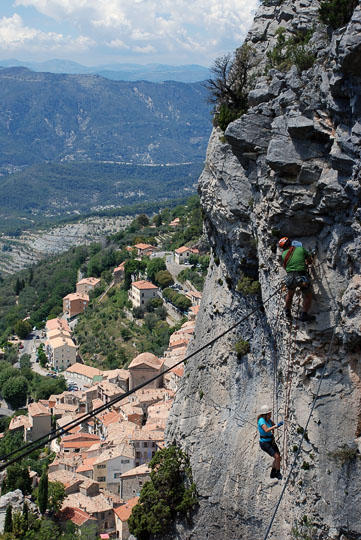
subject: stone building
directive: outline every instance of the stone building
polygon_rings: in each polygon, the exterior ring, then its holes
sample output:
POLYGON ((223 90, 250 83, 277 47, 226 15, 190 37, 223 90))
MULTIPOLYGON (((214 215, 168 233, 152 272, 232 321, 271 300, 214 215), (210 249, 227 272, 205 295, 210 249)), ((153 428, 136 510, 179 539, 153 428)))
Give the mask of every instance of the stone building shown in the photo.
MULTIPOLYGON (((153 354, 147 352, 141 354, 134 358, 128 368, 130 373, 129 382, 129 389, 131 390, 140 384, 141 384, 162 372, 163 366, 163 359, 160 359, 153 354)), ((157 388, 161 386, 162 382, 161 377, 158 378, 144 387, 147 388, 157 388)))

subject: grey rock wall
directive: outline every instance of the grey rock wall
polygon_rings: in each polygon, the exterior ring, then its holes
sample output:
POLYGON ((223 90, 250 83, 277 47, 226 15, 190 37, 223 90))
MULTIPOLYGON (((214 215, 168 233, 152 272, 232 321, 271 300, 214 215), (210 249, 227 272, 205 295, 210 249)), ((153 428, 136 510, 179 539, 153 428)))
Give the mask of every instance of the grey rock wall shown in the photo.
POLYGON ((256 425, 257 410, 264 402, 273 407, 275 420, 284 418, 285 426, 276 433, 283 459, 283 473, 287 475, 318 388, 323 367, 325 374, 301 453, 268 538, 280 540, 296 537, 295 528, 306 538, 345 540, 361 537, 360 443, 361 427, 361 236, 360 184, 361 108, 361 7, 357 7, 349 24, 331 34, 317 19, 318 1, 285 1, 279 4, 273 0, 260 7, 247 40, 253 47, 259 62, 255 87, 249 95, 249 112, 228 126, 225 134, 215 128, 209 141, 206 163, 199 185, 206 226, 213 253, 191 352, 223 332, 253 310, 261 300, 266 302, 263 310, 259 310, 212 346, 189 361, 167 428, 167 439, 178 443, 189 452, 200 500, 192 525, 179 526, 175 536, 183 540, 257 540, 264 537, 283 484, 269 478, 271 459, 259 449, 256 425), (318 251, 312 272, 314 300, 311 310, 317 321, 307 325, 297 320, 302 300, 295 297, 293 307, 294 321, 291 326, 283 316, 284 292, 275 294, 285 274, 279 263, 277 241, 280 236, 289 236, 318 251), (295 66, 285 73, 267 69, 265 55, 276 43, 275 32, 280 25, 288 30, 315 28, 310 43, 317 57, 313 67, 300 73, 295 66), (261 282, 260 297, 237 293, 237 283, 242 273, 261 282), (233 345, 241 338, 250 343, 250 353, 238 359, 233 345))

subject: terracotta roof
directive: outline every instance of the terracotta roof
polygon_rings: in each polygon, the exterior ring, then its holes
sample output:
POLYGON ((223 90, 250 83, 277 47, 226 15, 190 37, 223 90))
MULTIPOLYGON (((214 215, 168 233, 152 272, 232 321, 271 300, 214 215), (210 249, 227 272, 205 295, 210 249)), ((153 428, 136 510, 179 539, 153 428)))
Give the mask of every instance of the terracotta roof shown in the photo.
POLYGON ((69 294, 62 299, 65 300, 73 301, 78 299, 89 302, 89 295, 85 294, 77 293, 71 293, 69 294))
POLYGON ((91 497, 89 497, 81 493, 75 493, 67 496, 63 503, 64 510, 67 507, 84 508, 86 512, 90 514, 95 513, 104 512, 112 510, 113 504, 108 502, 107 498, 101 494, 91 497))
POLYGON ((64 449, 66 448, 70 449, 71 448, 90 448, 94 443, 91 441, 79 441, 75 442, 63 442, 62 445, 64 449))
POLYGON ((95 398, 97 399, 92 400, 92 404, 93 410, 98 408, 104 405, 103 401, 99 398, 95 398))
POLYGON ((150 474, 151 470, 148 466, 147 464, 143 464, 130 470, 126 472, 121 475, 121 478, 126 477, 141 475, 150 474))
POLYGON ((173 368, 169 371, 172 373, 173 373, 179 377, 182 377, 184 373, 184 368, 183 366, 179 366, 175 368, 173 368))
POLYGON ((104 393, 109 396, 114 396, 120 394, 125 393, 125 391, 117 385, 106 380, 103 381, 99 383, 99 388, 101 388, 104 393))
POLYGON ((158 289, 158 287, 152 283, 148 281, 144 280, 139 280, 141 281, 132 282, 132 286, 136 287, 138 289, 143 290, 158 289))
POLYGON ((66 507, 61 512, 57 514, 57 518, 61 521, 67 521, 71 520, 76 526, 81 526, 85 523, 90 520, 97 521, 86 512, 78 508, 70 507, 66 507))
POLYGON ((119 422, 121 418, 119 413, 115 411, 111 411, 99 417, 99 419, 104 426, 106 427, 114 423, 119 423, 119 422))
POLYGON ((51 319, 46 322, 46 328, 47 330, 62 329, 69 331, 70 331, 70 327, 65 319, 55 318, 51 319))
POLYGON ((125 261, 121 263, 118 267, 114 268, 113 272, 122 271, 126 270, 125 269, 125 262, 127 261, 125 261))
POLYGON ((83 464, 79 466, 76 470, 76 473, 80 473, 93 470, 93 465, 97 459, 97 457, 92 457, 94 458, 88 458, 84 459, 83 464))
POLYGON ((114 510, 114 512, 120 520, 124 522, 128 520, 132 512, 133 507, 138 503, 139 497, 136 497, 129 500, 124 504, 114 510))
POLYGON ((21 416, 14 417, 12 418, 10 423, 9 425, 9 429, 10 431, 21 428, 21 427, 30 428, 32 425, 30 420, 27 416, 23 415, 19 415, 21 416))
POLYGON ((84 278, 79 281, 76 285, 85 284, 93 286, 94 286, 101 282, 100 278, 90 277, 88 278, 84 278))
POLYGON ((65 345, 71 348, 76 348, 76 346, 73 341, 70 337, 63 334, 57 335, 53 337, 49 337, 49 344, 53 349, 58 347, 62 347, 65 345))
POLYGON ((65 374, 68 373, 77 373, 92 379, 94 376, 101 375, 101 371, 97 368, 96 368, 82 364, 77 362, 65 370, 65 374))
POLYGON ((95 464, 100 464, 108 461, 114 459, 124 456, 125 457, 133 459, 135 456, 135 449, 128 444, 123 444, 119 446, 107 449, 99 455, 96 459, 95 464))
POLYGON ((94 442, 95 441, 99 441, 100 439, 97 435, 86 433, 82 433, 84 434, 69 435, 64 437, 63 439, 64 443, 66 441, 72 441, 81 439, 86 440, 90 440, 94 442))
POLYGON ((200 309, 200 306, 196 305, 198 306, 194 306, 190 307, 189 311, 190 311, 196 315, 197 315, 200 309))
POLYGON ((153 354, 148 352, 145 352, 140 354, 134 358, 128 367, 128 369, 129 369, 133 368, 142 364, 145 364, 157 369, 158 369, 162 366, 163 362, 163 361, 153 354))
POLYGON ((183 246, 175 250, 175 253, 181 254, 187 251, 191 251, 191 249, 185 246, 183 246))
POLYGON ((47 408, 42 404, 38 402, 33 402, 28 405, 28 409, 29 415, 34 416, 50 416, 50 412, 48 408, 47 408))
POLYGON ((172 341, 169 346, 169 347, 173 349, 174 348, 184 347, 188 345, 189 341, 190 340, 186 340, 182 339, 177 341, 172 341))
POLYGON ((120 379, 124 380, 128 380, 129 378, 129 371, 125 369, 118 368, 118 369, 103 371, 102 373, 103 377, 110 379, 110 378, 114 378, 118 377, 120 379))
POLYGON ((143 243, 139 243, 134 246, 134 247, 141 250, 149 249, 150 248, 155 249, 155 246, 154 246, 147 244, 143 243))

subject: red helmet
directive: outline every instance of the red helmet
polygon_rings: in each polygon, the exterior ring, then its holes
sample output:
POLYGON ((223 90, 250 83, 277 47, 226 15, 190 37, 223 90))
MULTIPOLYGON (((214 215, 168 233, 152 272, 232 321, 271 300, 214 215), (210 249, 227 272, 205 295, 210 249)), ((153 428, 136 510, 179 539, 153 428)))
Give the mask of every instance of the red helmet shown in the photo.
POLYGON ((289 238, 288 237, 284 237, 280 239, 278 243, 279 247, 283 248, 283 246, 284 248, 289 241, 289 238))

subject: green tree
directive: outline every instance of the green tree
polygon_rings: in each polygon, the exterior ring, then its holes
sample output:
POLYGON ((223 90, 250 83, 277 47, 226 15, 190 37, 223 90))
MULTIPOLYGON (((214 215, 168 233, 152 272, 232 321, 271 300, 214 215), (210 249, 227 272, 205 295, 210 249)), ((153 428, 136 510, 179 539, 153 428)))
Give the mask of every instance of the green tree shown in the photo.
POLYGON ((79 540, 96 540, 100 537, 97 533, 97 529, 96 524, 92 523, 81 528, 79 536, 79 540))
POLYGON ((19 463, 15 463, 7 468, 7 478, 6 476, 7 491, 13 491, 19 489, 22 491, 23 495, 27 495, 31 493, 32 488, 31 481, 27 465, 23 465, 19 463))
POLYGON ((39 484, 37 495, 37 502, 39 510, 42 515, 44 515, 47 509, 48 505, 48 475, 46 471, 44 471, 40 479, 39 484))
POLYGON ((32 327, 29 321, 19 320, 18 320, 14 327, 14 332, 18 335, 20 339, 25 339, 31 331, 32 327))
POLYGON ((26 354, 21 355, 20 360, 20 368, 22 369, 27 368, 31 368, 31 357, 29 354, 25 353, 26 354))
POLYGON ((151 259, 150 259, 147 265, 147 276, 149 280, 153 282, 155 281, 155 277, 158 272, 164 270, 166 270, 166 266, 165 262, 162 258, 156 257, 151 259))
POLYGON ((12 377, 5 382, 2 388, 2 396, 11 407, 13 409, 18 409, 25 405, 28 392, 29 389, 27 380, 22 376, 15 376, 17 377, 12 377))
POLYGON ((188 260, 190 264, 191 265, 195 267, 198 263, 199 259, 199 255, 194 253, 191 253, 188 260))
POLYGON ((152 222, 156 227, 160 227, 162 224, 162 218, 160 214, 157 214, 153 217, 152 222))
POLYGON ((13 529, 12 516, 12 508, 10 504, 7 507, 6 512, 4 526, 4 532, 7 533, 11 533, 13 529))
POLYGON ((247 43, 238 48, 233 56, 229 54, 222 57, 217 58, 211 68, 212 76, 205 84, 210 93, 208 101, 215 104, 215 109, 214 124, 221 127, 224 132, 229 122, 234 120, 246 112, 248 107, 248 94, 251 87, 249 75, 255 56, 252 49, 247 43))
POLYGON ((144 227, 149 225, 149 218, 145 214, 141 214, 136 217, 138 218, 136 218, 139 225, 139 226, 144 227))
POLYGON ((38 378, 33 384, 33 394, 36 400, 44 399, 48 399, 52 395, 59 394, 66 390, 67 386, 65 379, 62 375, 55 378, 43 377, 39 380, 38 378))
POLYGON ((6 382, 12 377, 16 377, 19 375, 19 371, 11 366, 6 362, 4 366, 1 370, 0 373, 0 391, 2 392, 3 387, 6 382))
POLYGON ((150 481, 145 483, 141 491, 139 502, 134 508, 128 522, 130 532, 136 536, 138 540, 148 540, 153 535, 164 535, 170 531, 173 523, 178 516, 189 517, 191 511, 197 503, 196 489, 192 477, 189 459, 183 451, 175 446, 171 446, 156 453, 150 463, 152 471, 150 481))
POLYGON ((146 262, 133 259, 127 260, 124 266, 124 289, 127 290, 130 288, 132 275, 136 275, 135 276, 139 275, 139 273, 144 271, 146 267, 146 262))
MULTIPOLYGON (((52 515, 60 511, 61 507, 66 495, 65 492, 65 488, 63 484, 58 481, 53 482, 49 482, 48 487, 48 503, 47 507, 49 511, 52 515)), ((39 486, 40 489, 40 483, 39 486)))
POLYGON ((331 26, 334 29, 341 27, 348 23, 352 16, 354 10, 358 4, 360 0, 323 0, 320 4, 319 12, 321 20, 326 24, 331 26))
POLYGON ((174 284, 174 280, 172 276, 168 270, 161 270, 155 274, 155 283, 161 287, 161 288, 165 288, 170 286, 174 284))

